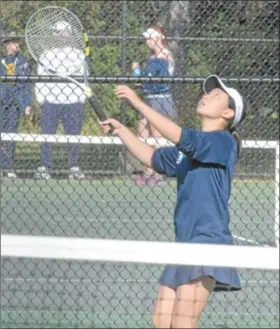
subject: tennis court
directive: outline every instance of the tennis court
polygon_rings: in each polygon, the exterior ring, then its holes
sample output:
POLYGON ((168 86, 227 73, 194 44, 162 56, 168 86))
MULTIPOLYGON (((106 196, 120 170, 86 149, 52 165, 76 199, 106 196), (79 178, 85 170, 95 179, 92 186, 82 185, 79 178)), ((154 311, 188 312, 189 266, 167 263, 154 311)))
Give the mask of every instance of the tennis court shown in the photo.
MULTIPOLYGON (((89 327, 94 328, 109 327, 151 327, 151 314, 158 287, 157 281, 161 272, 162 266, 136 264, 38 260, 6 258, 2 260, 2 327, 89 327)), ((139 188, 129 179, 107 179, 78 182, 65 180, 38 181, 17 179, 13 181, 4 180, 1 185, 1 210, 2 234, 22 234, 119 239, 173 241, 173 215, 175 196, 175 180, 168 180, 163 187, 149 188, 139 188)), ((241 275, 244 287, 243 291, 229 294, 219 293, 212 296, 212 300, 201 322, 201 327, 279 327, 279 280, 278 273, 271 271, 242 270, 241 275)), ((274 181, 235 180, 231 200, 231 225, 237 244, 248 244, 275 245, 274 219, 275 215, 274 181)))

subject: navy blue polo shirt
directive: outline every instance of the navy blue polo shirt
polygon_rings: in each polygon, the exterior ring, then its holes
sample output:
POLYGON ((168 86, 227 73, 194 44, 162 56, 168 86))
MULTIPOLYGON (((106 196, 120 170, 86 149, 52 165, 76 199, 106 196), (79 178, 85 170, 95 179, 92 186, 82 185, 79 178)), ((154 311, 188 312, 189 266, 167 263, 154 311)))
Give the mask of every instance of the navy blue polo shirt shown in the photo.
MULTIPOLYGON (((27 106, 31 106, 32 104, 31 86, 30 83, 22 82, 8 82, 2 83, 1 81, 0 90, 0 101, 8 105, 17 104, 23 113, 27 106)), ((0 58, 0 75, 29 75, 29 65, 27 59, 21 55, 15 56, 7 56, 0 58)), ((10 108, 7 105, 6 109, 10 108)))
POLYGON ((178 145, 171 147, 165 147, 155 150, 152 160, 152 167, 157 172, 172 177, 177 177, 177 201, 175 211, 175 229, 176 241, 181 242, 209 243, 228 244, 232 244, 232 237, 229 227, 229 210, 228 205, 231 189, 231 184, 234 172, 234 168, 237 156, 237 143, 228 131, 201 132, 190 129, 182 129, 182 134, 178 145))

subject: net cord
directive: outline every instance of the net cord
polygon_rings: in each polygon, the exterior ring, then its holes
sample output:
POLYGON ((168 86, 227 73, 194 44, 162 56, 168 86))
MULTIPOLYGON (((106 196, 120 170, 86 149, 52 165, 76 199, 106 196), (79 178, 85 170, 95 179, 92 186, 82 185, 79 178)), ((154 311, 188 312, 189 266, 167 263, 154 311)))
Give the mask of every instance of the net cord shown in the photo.
POLYGON ((205 244, 162 242, 135 241, 123 240, 95 239, 60 237, 31 236, 17 235, 4 235, 1 235, 1 257, 11 257, 49 259, 58 259, 84 261, 106 261, 131 263, 162 264, 170 264, 198 266, 208 266, 238 268, 273 270, 279 270, 279 248, 273 248, 242 246, 223 245, 205 244))

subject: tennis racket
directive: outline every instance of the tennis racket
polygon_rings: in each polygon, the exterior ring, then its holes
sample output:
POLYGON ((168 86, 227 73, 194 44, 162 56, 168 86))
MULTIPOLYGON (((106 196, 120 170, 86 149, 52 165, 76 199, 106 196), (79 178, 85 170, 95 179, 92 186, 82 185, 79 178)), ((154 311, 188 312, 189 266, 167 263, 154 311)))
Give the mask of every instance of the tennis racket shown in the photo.
POLYGON ((90 52, 88 37, 79 18, 68 9, 56 6, 47 6, 35 12, 29 19, 25 28, 25 40, 30 54, 43 69, 50 75, 54 75, 65 79, 79 86, 88 100, 100 121, 106 120, 107 118, 96 97, 89 85, 88 80, 88 67, 87 63, 90 52), (84 75, 84 84, 71 77, 77 75, 84 75))

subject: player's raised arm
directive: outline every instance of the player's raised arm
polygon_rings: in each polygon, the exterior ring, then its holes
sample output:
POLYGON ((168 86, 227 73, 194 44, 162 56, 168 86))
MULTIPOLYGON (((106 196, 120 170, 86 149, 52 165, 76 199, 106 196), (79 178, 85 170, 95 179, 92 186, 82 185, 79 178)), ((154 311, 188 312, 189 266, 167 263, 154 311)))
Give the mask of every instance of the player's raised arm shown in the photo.
POLYGON ((124 98, 130 101, 133 107, 140 112, 143 116, 147 118, 151 125, 155 127, 162 135, 176 145, 180 141, 182 130, 178 125, 168 118, 164 116, 157 112, 149 106, 142 101, 133 90, 126 86, 122 85, 116 88, 116 95, 120 98, 124 98))
POLYGON ((130 152, 146 166, 151 168, 152 164, 152 159, 154 151, 153 147, 150 146, 139 140, 137 136, 128 128, 122 124, 118 121, 113 119, 109 119, 100 123, 103 129, 104 133, 108 133, 113 127, 113 134, 118 135, 119 137, 126 146, 130 152))

